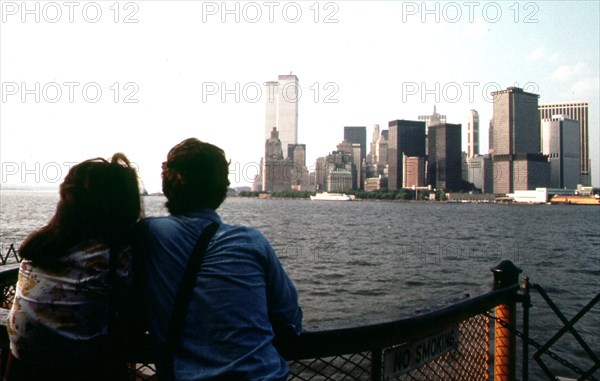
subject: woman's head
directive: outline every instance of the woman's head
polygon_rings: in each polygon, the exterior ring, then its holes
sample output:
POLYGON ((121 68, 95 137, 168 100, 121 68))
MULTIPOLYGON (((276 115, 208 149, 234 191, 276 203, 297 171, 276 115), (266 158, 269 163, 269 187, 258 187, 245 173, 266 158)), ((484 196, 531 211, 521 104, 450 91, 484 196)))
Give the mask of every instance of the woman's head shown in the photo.
POLYGON ((229 163, 225 157, 224 151, 218 147, 194 138, 189 138, 174 146, 167 155, 167 161, 163 163, 162 180, 163 192, 168 199, 167 206, 171 214, 180 214, 194 209, 203 207, 216 210, 225 199, 229 182, 228 178, 229 170, 229 163))
POLYGON ((122 243, 129 239, 132 228, 142 214, 142 209, 137 174, 124 154, 118 152, 108 161, 101 158, 87 160, 76 165, 71 168, 60 187, 60 199, 54 216, 46 226, 30 235, 20 248, 20 253, 22 257, 43 262, 51 262, 53 258, 60 257, 68 249, 78 243, 91 239, 101 240, 110 245, 122 243))
POLYGON ((140 218, 141 212, 140 192, 136 172, 124 154, 117 152, 112 158, 110 162, 100 158, 87 160, 72 167, 60 187, 60 200, 57 211, 61 225, 73 227, 80 227, 84 230, 84 234, 104 236, 108 239, 119 235, 121 231, 126 231, 140 218))

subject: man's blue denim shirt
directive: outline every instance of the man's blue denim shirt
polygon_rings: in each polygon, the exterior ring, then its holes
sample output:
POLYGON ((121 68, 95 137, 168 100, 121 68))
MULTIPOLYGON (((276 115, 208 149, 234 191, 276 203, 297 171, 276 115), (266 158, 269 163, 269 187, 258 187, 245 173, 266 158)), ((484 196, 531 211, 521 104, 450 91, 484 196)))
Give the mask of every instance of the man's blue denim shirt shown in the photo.
POLYGON ((218 222, 220 226, 209 246, 199 271, 183 329, 179 348, 173 361, 177 380, 209 380, 217 377, 224 380, 286 380, 289 366, 273 346, 274 332, 301 334, 302 311, 299 306, 297 289, 286 273, 267 239, 257 230, 246 227, 223 224, 218 214, 211 209, 200 209, 186 215, 147 218, 142 221, 140 243, 137 250, 144 285, 148 324, 159 377, 163 366, 165 339, 177 289, 191 252, 202 230, 212 222, 218 222))

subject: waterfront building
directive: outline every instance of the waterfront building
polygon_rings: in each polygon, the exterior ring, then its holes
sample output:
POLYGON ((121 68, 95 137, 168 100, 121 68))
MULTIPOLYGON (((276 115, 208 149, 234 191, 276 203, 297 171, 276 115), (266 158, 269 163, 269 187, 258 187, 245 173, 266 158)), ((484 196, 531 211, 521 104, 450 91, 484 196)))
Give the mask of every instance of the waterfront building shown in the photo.
POLYGON ((360 144, 354 143, 344 139, 337 147, 337 152, 344 152, 344 157, 343 164, 336 167, 338 169, 342 168, 348 171, 352 174, 352 182, 351 187, 345 190, 351 189, 354 190, 363 189, 364 184, 364 161, 361 163, 362 152, 362 148, 360 144))
POLYGON ((522 88, 510 87, 505 90, 492 92, 493 102, 493 132, 494 192, 498 194, 505 194, 520 190, 534 189, 538 187, 546 187, 549 180, 549 164, 546 157, 541 154, 540 119, 538 108, 538 101, 539 95, 526 92, 522 88))
POLYGON ((283 157, 283 152, 281 146, 281 141, 279 138, 277 128, 273 128, 270 137, 265 144, 265 152, 262 190, 267 192, 282 191, 291 189, 292 182, 291 181, 292 177, 293 163, 291 159, 283 157))
POLYGON ((310 186, 309 172, 306 166, 306 144, 290 144, 288 147, 288 159, 290 159, 293 165, 291 176, 291 185, 293 190, 310 190, 315 189, 310 186))
POLYGON ((540 120, 550 119, 555 115, 562 115, 565 117, 579 122, 579 129, 580 173, 580 183, 586 186, 591 186, 591 172, 589 154, 589 135, 588 102, 570 102, 539 104, 540 120))
POLYGON ((403 154, 403 181, 402 186, 403 188, 422 187, 426 185, 426 161, 424 157, 410 157, 403 154))
POLYGON ((276 127, 279 132, 279 137, 283 148, 287 150, 288 144, 298 144, 298 113, 299 85, 297 75, 278 75, 278 81, 266 82, 266 104, 265 127, 265 140, 270 139, 270 135, 273 127, 276 127))
POLYGON ((576 189, 581 177, 580 168, 580 124, 577 120, 569 119, 562 115, 556 115, 551 118, 542 120, 542 144, 543 154, 548 156, 550 164, 550 188, 563 188, 576 189))
POLYGON ((396 120, 389 122, 388 147, 388 189, 392 190, 401 189, 404 177, 403 172, 403 156, 418 157, 425 157, 425 121, 396 120))
POLYGON ((318 163, 318 167, 325 169, 319 173, 317 177, 323 176, 323 183, 322 187, 319 185, 318 191, 337 192, 345 192, 349 190, 355 189, 357 172, 354 159, 355 155, 360 156, 360 145, 355 145, 345 140, 337 146, 337 150, 332 152, 325 158, 323 164, 318 163))
POLYGON ((326 157, 320 157, 316 159, 315 168, 315 188, 317 192, 326 190, 325 184, 326 182, 326 174, 327 166, 326 157))
POLYGON ((353 176, 351 171, 340 169, 332 169, 334 170, 328 171, 326 183, 327 185, 327 192, 334 193, 342 193, 352 189, 353 176))
POLYGON ((467 158, 471 158, 479 154, 479 115, 477 111, 472 108, 469 112, 467 120, 467 158))
POLYGON ((365 181, 365 186, 364 190, 367 192, 371 192, 379 190, 385 188, 385 181, 382 176, 378 176, 380 177, 366 178, 365 181))
POLYGON ((446 123, 430 126, 428 130, 428 140, 429 150, 427 175, 428 173, 429 183, 433 188, 443 189, 449 191, 459 191, 462 187, 462 175, 461 124, 455 124, 446 123))
POLYGON ((550 165, 548 161, 548 157, 542 154, 517 154, 513 156, 513 165, 512 169, 513 173, 513 187, 514 191, 523 190, 531 190, 540 187, 548 187, 550 180, 550 165))
POLYGON ((507 194, 507 197, 518 203, 536 203, 540 204, 549 202, 553 196, 558 195, 575 195, 575 190, 558 189, 542 187, 538 187, 533 190, 517 190, 513 193, 507 194))
POLYGON ((490 154, 486 155, 477 155, 471 158, 466 158, 467 176, 466 181, 473 184, 475 188, 480 189, 482 193, 494 193, 493 188, 493 162, 490 154))

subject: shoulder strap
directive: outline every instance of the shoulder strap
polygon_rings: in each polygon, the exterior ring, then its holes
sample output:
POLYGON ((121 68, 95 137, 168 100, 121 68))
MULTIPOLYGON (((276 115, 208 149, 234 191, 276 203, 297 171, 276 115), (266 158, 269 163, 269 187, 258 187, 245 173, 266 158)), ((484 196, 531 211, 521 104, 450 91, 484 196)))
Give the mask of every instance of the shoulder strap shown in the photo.
POLYGON ((203 230, 190 256, 187 267, 184 271, 176 296, 174 304, 171 319, 168 328, 166 342, 166 354, 167 356, 165 365, 172 368, 168 370, 172 374, 173 356, 181 332, 196 279, 197 274, 204 257, 207 248, 212 238, 220 226, 217 222, 213 222, 203 230))

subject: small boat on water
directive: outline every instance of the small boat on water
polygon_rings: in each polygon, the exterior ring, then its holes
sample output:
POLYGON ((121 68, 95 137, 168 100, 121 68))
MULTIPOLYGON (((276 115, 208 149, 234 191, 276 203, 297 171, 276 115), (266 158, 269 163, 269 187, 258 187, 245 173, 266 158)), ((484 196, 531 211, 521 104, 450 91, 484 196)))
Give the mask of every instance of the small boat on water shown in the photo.
POLYGON ((322 193, 318 193, 314 196, 310 196, 310 199, 314 201, 351 201, 355 199, 353 195, 349 195, 337 193, 333 193, 323 192, 322 193))

